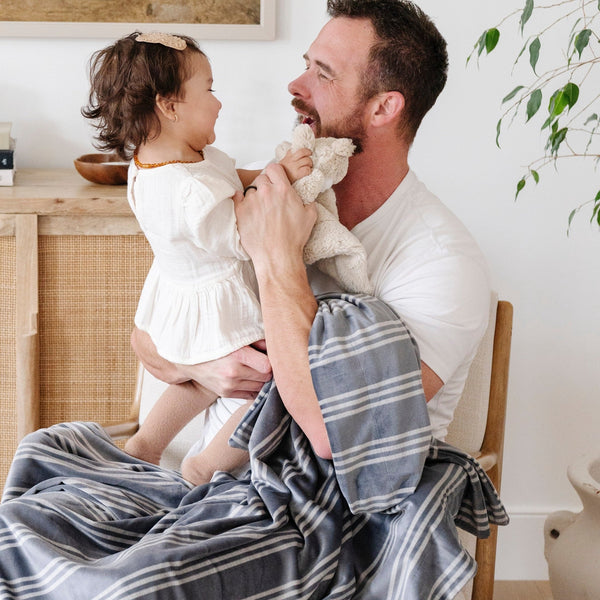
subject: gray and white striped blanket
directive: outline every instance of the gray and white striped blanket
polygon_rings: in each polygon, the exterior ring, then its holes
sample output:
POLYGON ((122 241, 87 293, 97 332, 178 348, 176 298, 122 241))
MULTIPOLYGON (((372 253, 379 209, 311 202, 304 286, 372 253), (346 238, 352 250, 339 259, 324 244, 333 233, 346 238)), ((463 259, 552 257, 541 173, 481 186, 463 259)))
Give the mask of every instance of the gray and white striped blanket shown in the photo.
POLYGON ((418 350, 405 326, 386 305, 372 298, 341 295, 322 299, 310 339, 311 370, 333 449, 333 462, 316 458, 304 434, 286 412, 274 384, 266 385, 231 441, 250 450, 250 470, 241 478, 218 472, 210 484, 191 489, 178 473, 142 463, 119 450, 96 423, 66 423, 33 433, 20 444, 11 469, 0 508, 0 598, 77 600, 174 599, 232 600, 341 599, 414 600, 452 598, 476 571, 473 559, 459 546, 455 523, 483 537, 489 533, 488 522, 506 524, 506 513, 487 477, 477 464, 464 454, 431 438, 425 401, 421 389, 418 350))

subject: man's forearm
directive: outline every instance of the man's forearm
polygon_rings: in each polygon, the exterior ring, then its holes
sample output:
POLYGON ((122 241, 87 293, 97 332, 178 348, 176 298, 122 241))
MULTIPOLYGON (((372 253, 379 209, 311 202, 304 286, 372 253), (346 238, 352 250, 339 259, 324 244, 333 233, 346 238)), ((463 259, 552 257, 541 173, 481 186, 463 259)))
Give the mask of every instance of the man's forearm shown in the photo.
POLYGON ((325 426, 311 378, 308 360, 308 338, 317 309, 316 301, 308 283, 303 257, 303 249, 315 224, 317 212, 313 204, 305 205, 291 186, 281 165, 271 164, 256 181, 257 190, 249 192, 246 197, 234 199, 240 236, 244 247, 252 259, 257 277, 268 353, 276 383, 282 399, 289 413, 306 434, 316 453, 323 458, 330 458, 331 452, 325 426))
POLYGON ((177 366, 163 358, 157 353, 156 348, 149 335, 135 326, 131 335, 131 345, 136 355, 143 365, 146 370, 159 380, 171 384, 178 384, 190 379, 180 373, 177 366))
POLYGON ((131 337, 131 343, 134 351, 148 372, 161 381, 172 384, 177 384, 192 380, 219 396, 246 399, 253 399, 262 387, 271 377, 271 366, 268 358, 263 352, 248 346, 239 349, 226 356, 208 362, 191 365, 174 364, 159 356, 155 346, 148 334, 135 327, 131 337))
POLYGON ((265 268, 257 272, 260 291, 267 348, 273 369, 274 378, 283 401, 288 411, 307 436, 316 454, 323 458, 331 459, 331 448, 317 397, 311 379, 308 356, 308 342, 310 331, 317 309, 317 304, 306 277, 304 263, 284 260, 271 268, 265 268))

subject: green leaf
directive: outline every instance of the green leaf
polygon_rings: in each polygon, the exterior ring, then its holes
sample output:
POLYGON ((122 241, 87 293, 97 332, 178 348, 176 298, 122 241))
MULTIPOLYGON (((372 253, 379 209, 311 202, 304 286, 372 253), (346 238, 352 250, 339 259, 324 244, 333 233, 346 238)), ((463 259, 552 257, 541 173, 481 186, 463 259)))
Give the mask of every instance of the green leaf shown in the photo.
POLYGON ((574 83, 570 82, 564 86, 564 91, 568 98, 568 102, 569 108, 572 108, 577 101, 578 100, 580 91, 578 86, 574 83))
POLYGON ((499 139, 501 133, 502 119, 500 119, 497 124, 496 129, 496 144, 498 148, 500 148, 499 139))
POLYGON ((521 29, 521 33, 522 33, 525 25, 530 18, 533 12, 534 6, 534 0, 526 0, 526 4, 520 18, 521 29))
MULTIPOLYGON (((575 37, 577 34, 577 28, 582 19, 582 17, 578 17, 575 21, 572 26, 567 47, 569 49, 570 49, 575 37)), ((574 54, 574 50, 573 53, 570 54, 568 58, 567 63, 569 65, 571 64, 572 54, 574 54)))
POLYGON ((492 28, 487 30, 485 36, 485 49, 488 54, 492 52, 498 44, 500 37, 500 31, 496 28, 492 28))
POLYGON ((595 219, 600 226, 600 191, 599 191, 596 196, 594 200, 594 207, 591 219, 592 223, 595 219))
POLYGON ((588 46, 590 38, 592 31, 589 29, 584 29, 576 36, 574 44, 576 49, 578 52, 580 59, 584 49, 588 46))
POLYGON ((481 56, 482 53, 485 48, 485 45, 487 30, 482 33, 476 45, 478 49, 478 56, 481 56))
POLYGON ((540 37, 536 37, 529 47, 530 60, 530 64, 535 74, 537 75, 536 71, 536 67, 539 57, 541 45, 540 37))
POLYGON ((561 114, 568 105, 568 100, 566 95, 563 89, 556 91, 551 100, 549 107, 549 113, 552 115, 557 116, 561 114))
POLYGON ((542 101, 542 92, 539 88, 533 91, 530 97, 526 107, 527 121, 529 121, 538 111, 541 105, 542 101))
POLYGON ((556 155, 558 152, 560 146, 565 139, 569 128, 565 127, 554 131, 550 134, 546 148, 549 149, 552 154, 556 155))
POLYGON ((525 86, 521 85, 520 85, 515 88, 506 96, 501 100, 503 104, 508 101, 515 97, 517 93, 521 90, 525 88, 525 86))
POLYGON ((526 184, 526 180, 524 177, 517 183, 517 187, 515 196, 515 200, 516 200, 518 196, 525 186, 526 184))
POLYGON ((556 90, 550 99, 548 109, 549 117, 543 126, 542 129, 546 127, 568 107, 570 110, 575 104, 579 97, 579 88, 576 84, 569 82, 562 88, 556 90))
POLYGON ((536 171, 532 169, 531 168, 530 172, 536 184, 538 184, 540 179, 539 177, 539 173, 536 171))
POLYGON ((550 125, 556 118, 552 113, 552 111, 550 107, 549 110, 549 116, 543 124, 541 129, 543 130, 550 126, 550 125))
POLYGON ((598 115, 595 113, 588 117, 584 124, 584 126, 588 125, 589 123, 594 121, 598 121, 598 115))
POLYGON ((572 222, 575 216, 579 210, 579 208, 577 208, 572 210, 568 218, 568 222, 567 235, 569 235, 570 230, 572 222))
POLYGON ((514 68, 523 54, 527 48, 528 46, 527 41, 523 46, 521 50, 517 56, 513 64, 513 68, 514 68))

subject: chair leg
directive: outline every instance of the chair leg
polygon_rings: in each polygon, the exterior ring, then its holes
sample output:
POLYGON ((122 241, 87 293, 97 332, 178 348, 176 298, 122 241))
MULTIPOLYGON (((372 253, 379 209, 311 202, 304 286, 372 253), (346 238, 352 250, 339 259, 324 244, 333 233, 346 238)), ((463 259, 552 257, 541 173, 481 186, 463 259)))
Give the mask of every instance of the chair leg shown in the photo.
POLYGON ((497 538, 497 525, 490 525, 490 536, 484 540, 478 540, 476 554, 475 558, 480 571, 485 571, 485 577, 476 577, 473 583, 472 600, 492 600, 494 587, 497 538))

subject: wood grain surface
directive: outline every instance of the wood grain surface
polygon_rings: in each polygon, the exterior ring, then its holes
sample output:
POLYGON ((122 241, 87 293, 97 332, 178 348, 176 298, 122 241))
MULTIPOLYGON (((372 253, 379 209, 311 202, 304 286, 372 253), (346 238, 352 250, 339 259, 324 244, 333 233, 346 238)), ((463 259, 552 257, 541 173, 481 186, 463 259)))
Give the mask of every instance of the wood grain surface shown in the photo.
POLYGON ((88 0, 81 2, 74 0, 1 0, 0 5, 0 21, 67 22, 111 22, 152 23, 221 24, 260 24, 260 0, 129 0, 125 3, 121 0, 88 0))

